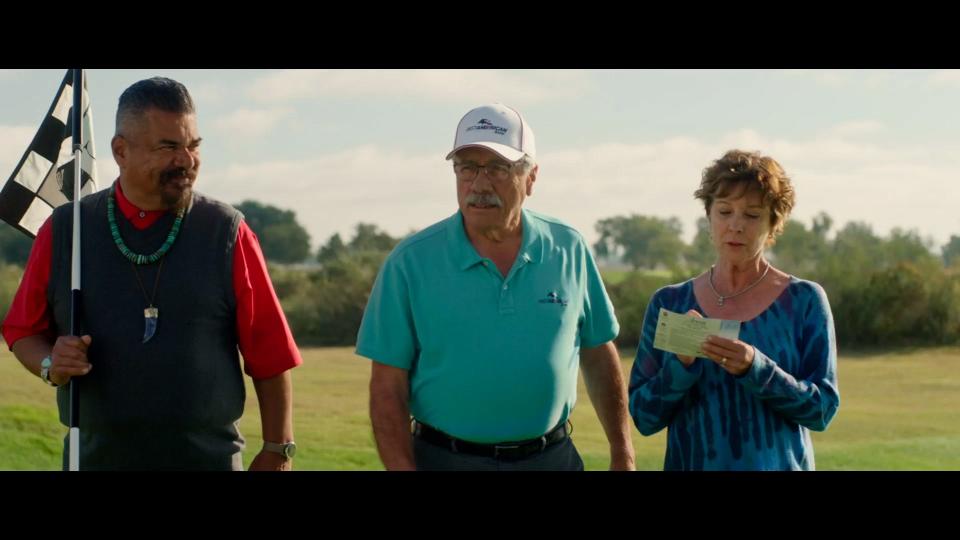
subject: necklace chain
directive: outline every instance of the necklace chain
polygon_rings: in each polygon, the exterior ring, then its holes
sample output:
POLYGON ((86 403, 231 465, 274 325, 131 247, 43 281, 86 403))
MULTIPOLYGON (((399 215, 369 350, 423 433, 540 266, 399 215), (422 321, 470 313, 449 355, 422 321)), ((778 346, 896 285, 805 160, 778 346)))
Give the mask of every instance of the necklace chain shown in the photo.
POLYGON ((715 287, 714 282, 714 273, 715 265, 712 265, 710 269, 709 281, 709 285, 714 294, 717 296, 717 304, 722 306, 726 300, 737 297, 749 291, 761 282, 769 272, 771 264, 767 263, 765 270, 758 279, 740 291, 733 294, 724 296, 719 293, 715 287))

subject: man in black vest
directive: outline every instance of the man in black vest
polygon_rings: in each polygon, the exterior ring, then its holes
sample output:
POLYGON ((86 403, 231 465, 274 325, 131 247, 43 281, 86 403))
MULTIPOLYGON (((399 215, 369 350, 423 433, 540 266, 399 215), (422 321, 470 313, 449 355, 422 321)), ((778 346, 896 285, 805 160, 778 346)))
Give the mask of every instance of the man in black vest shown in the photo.
POLYGON ((81 200, 82 299, 81 337, 69 337, 72 204, 58 208, 39 231, 22 282, 3 328, 4 337, 25 367, 56 388, 61 421, 67 425, 69 400, 66 383, 77 376, 81 391, 80 470, 242 470, 241 452, 245 444, 235 425, 243 413, 245 391, 241 367, 253 380, 261 411, 264 447, 251 462, 250 470, 290 470, 294 451, 290 368, 303 363, 271 284, 257 239, 236 209, 192 191, 200 166, 200 139, 193 102, 185 86, 167 78, 153 78, 133 84, 120 98, 111 148, 121 174, 112 186, 81 200))

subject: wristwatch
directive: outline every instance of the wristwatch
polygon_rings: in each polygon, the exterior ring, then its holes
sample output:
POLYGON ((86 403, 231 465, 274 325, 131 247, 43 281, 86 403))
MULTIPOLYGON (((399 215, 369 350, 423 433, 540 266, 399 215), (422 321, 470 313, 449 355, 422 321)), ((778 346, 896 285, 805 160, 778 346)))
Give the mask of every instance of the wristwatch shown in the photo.
POLYGON ((263 451, 264 450, 280 454, 286 459, 290 459, 293 458, 296 452, 296 444, 292 441, 285 443, 276 443, 264 441, 263 451))
POLYGON ((51 381, 49 377, 50 369, 52 365, 52 359, 51 355, 47 355, 41 362, 40 377, 43 381, 49 385, 54 387, 59 386, 51 381))

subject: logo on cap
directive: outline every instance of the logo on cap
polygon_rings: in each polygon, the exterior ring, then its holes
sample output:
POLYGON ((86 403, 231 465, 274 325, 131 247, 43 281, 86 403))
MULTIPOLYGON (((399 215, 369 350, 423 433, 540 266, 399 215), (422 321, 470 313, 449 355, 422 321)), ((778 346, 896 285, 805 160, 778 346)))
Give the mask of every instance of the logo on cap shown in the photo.
POLYGON ((467 132, 475 130, 493 130, 495 134, 500 135, 504 135, 509 130, 506 128, 494 125, 492 122, 484 118, 478 121, 477 124, 466 129, 467 132))

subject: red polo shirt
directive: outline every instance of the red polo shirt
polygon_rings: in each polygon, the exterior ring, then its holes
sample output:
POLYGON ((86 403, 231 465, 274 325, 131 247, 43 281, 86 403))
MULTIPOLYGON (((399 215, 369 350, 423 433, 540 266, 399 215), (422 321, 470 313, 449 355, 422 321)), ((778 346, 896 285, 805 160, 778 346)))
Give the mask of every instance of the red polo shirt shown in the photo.
MULTIPOLYGON (((236 313, 238 345, 244 361, 244 371, 254 379, 270 378, 303 363, 268 274, 266 264, 256 236, 244 221, 240 222, 234 251, 233 270, 233 283, 237 305, 236 313)), ((50 329, 51 309, 47 302, 47 291, 50 275, 52 252, 52 225, 49 217, 39 230, 34 241, 21 283, 2 326, 2 334, 10 349, 18 339, 32 335, 45 334, 51 339, 55 338, 50 329)), ((142 211, 131 203, 123 194, 119 182, 115 182, 117 207, 136 229, 143 230, 155 223, 166 211, 142 211)))

